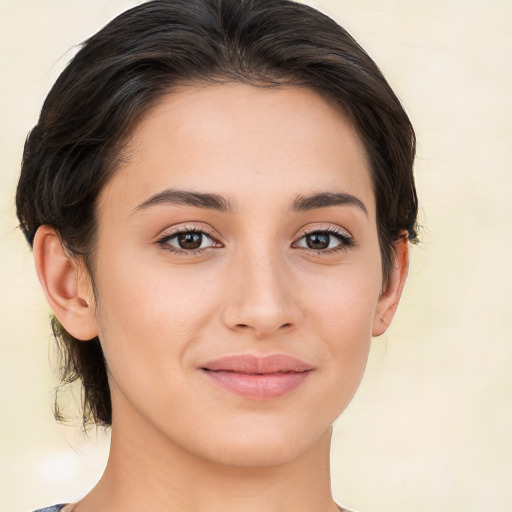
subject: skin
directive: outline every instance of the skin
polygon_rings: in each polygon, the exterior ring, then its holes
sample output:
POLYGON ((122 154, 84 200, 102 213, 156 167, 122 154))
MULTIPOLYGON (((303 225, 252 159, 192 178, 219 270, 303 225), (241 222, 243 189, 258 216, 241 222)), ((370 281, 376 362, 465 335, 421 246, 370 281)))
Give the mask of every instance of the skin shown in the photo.
POLYGON ((329 449, 332 424, 353 397, 365 368, 371 336, 381 335, 393 319, 407 271, 407 239, 397 243, 395 265, 388 288, 383 290, 373 188, 365 152, 354 128, 343 114, 310 89, 294 87, 264 89, 238 84, 185 87, 163 98, 141 121, 130 138, 123 163, 98 197, 98 232, 93 274, 98 294, 93 296, 91 281, 80 262, 68 258, 51 226, 40 227, 33 247, 39 276, 53 311, 71 334, 84 341, 99 334, 107 363, 113 405, 112 448, 105 474, 93 491, 73 507, 77 512, 150 510, 159 511, 336 511, 329 480, 329 449), (236 395, 212 383, 200 369, 207 362, 230 354, 290 354, 315 368, 299 388, 274 400, 253 400, 236 395), (152 199, 168 189, 221 195, 232 209, 228 211, 152 199), (299 210, 291 207, 298 197, 327 192, 351 195, 361 201, 299 210), (185 229, 206 233, 197 252, 181 248, 175 232, 185 229), (329 248, 308 248, 313 232, 337 231, 327 236, 329 248))

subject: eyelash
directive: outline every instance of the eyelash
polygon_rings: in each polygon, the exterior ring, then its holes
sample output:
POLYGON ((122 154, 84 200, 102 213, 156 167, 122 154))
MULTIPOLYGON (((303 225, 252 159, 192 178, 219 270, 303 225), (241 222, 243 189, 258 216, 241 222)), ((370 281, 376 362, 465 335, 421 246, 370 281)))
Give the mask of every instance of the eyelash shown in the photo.
POLYGON ((208 249, 216 246, 214 245, 208 247, 189 250, 176 248, 169 244, 168 242, 177 236, 189 233, 198 233, 211 239, 214 244, 220 244, 220 242, 207 230, 203 227, 197 227, 189 226, 191 227, 179 228, 174 231, 163 236, 157 240, 157 244, 161 246, 164 249, 176 254, 184 256, 193 256, 203 252, 208 249))
POLYGON ((330 226, 324 228, 318 227, 302 234, 302 235, 294 244, 298 243, 302 239, 313 234, 324 234, 336 238, 340 244, 330 249, 321 249, 317 250, 303 247, 297 247, 297 248, 308 251, 316 256, 321 256, 346 251, 355 245, 355 240, 346 231, 330 226))
MULTIPOLYGON (((293 242, 292 247, 309 252, 317 256, 336 253, 342 251, 346 251, 350 248, 355 245, 353 237, 343 230, 330 226, 323 228, 316 228, 302 234, 300 238, 293 242), (336 246, 330 249, 314 249, 303 247, 298 247, 294 245, 304 238, 314 234, 324 234, 335 237, 340 243, 336 246)), ((215 244, 221 244, 210 232, 203 227, 191 227, 180 228, 161 237, 156 243, 164 249, 176 254, 188 256, 192 256, 197 255, 211 248, 215 248, 215 244), (167 243, 175 237, 188 233, 196 233, 211 239, 214 245, 208 247, 188 250, 184 249, 178 249, 167 243)))

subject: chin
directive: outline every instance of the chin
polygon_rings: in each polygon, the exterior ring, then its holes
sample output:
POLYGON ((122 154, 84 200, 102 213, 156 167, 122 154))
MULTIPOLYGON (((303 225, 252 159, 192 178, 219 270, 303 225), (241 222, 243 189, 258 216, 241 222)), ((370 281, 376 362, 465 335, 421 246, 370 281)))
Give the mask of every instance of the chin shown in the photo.
POLYGON ((251 428, 234 432, 224 432, 222 438, 208 434, 208 446, 204 446, 204 457, 218 464, 239 467, 254 467, 277 466, 289 463, 303 455, 320 441, 330 443, 331 425, 311 429, 303 428, 297 428, 297 425, 291 425, 286 429, 281 425, 267 426, 267 428, 258 428, 256 424, 251 428))
POLYGON ((212 462, 232 467, 259 467, 278 466, 286 464, 298 458, 306 448, 297 446, 291 447, 281 445, 277 446, 273 445, 264 445, 254 442, 235 445, 232 445, 224 451, 213 453, 212 462))

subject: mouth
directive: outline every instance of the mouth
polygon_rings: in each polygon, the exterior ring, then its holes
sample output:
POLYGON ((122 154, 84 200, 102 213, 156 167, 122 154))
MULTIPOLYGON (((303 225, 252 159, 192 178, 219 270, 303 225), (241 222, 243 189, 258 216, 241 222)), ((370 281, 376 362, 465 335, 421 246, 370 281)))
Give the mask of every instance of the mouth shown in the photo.
POLYGON ((260 356, 245 354, 242 355, 230 356, 209 362, 200 368, 211 381, 227 391, 251 400, 269 400, 278 398, 290 393, 302 385, 314 370, 313 366, 290 356, 282 354, 275 354, 267 356, 260 356))

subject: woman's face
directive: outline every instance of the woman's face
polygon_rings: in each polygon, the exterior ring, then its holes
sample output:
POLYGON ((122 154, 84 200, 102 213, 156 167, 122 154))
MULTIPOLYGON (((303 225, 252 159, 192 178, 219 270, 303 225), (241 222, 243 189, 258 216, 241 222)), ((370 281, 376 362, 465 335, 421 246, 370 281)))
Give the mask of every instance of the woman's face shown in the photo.
POLYGON ((275 464, 295 458, 320 440, 354 395, 365 366, 372 331, 378 334, 383 305, 381 295, 382 275, 371 178, 363 147, 352 125, 339 112, 317 94, 305 88, 283 87, 266 89, 236 84, 184 88, 167 96, 141 120, 131 139, 119 170, 101 192, 98 204, 98 234, 94 276, 98 294, 96 324, 108 366, 113 405, 113 430, 124 426, 149 432, 195 457, 237 465, 275 464))

